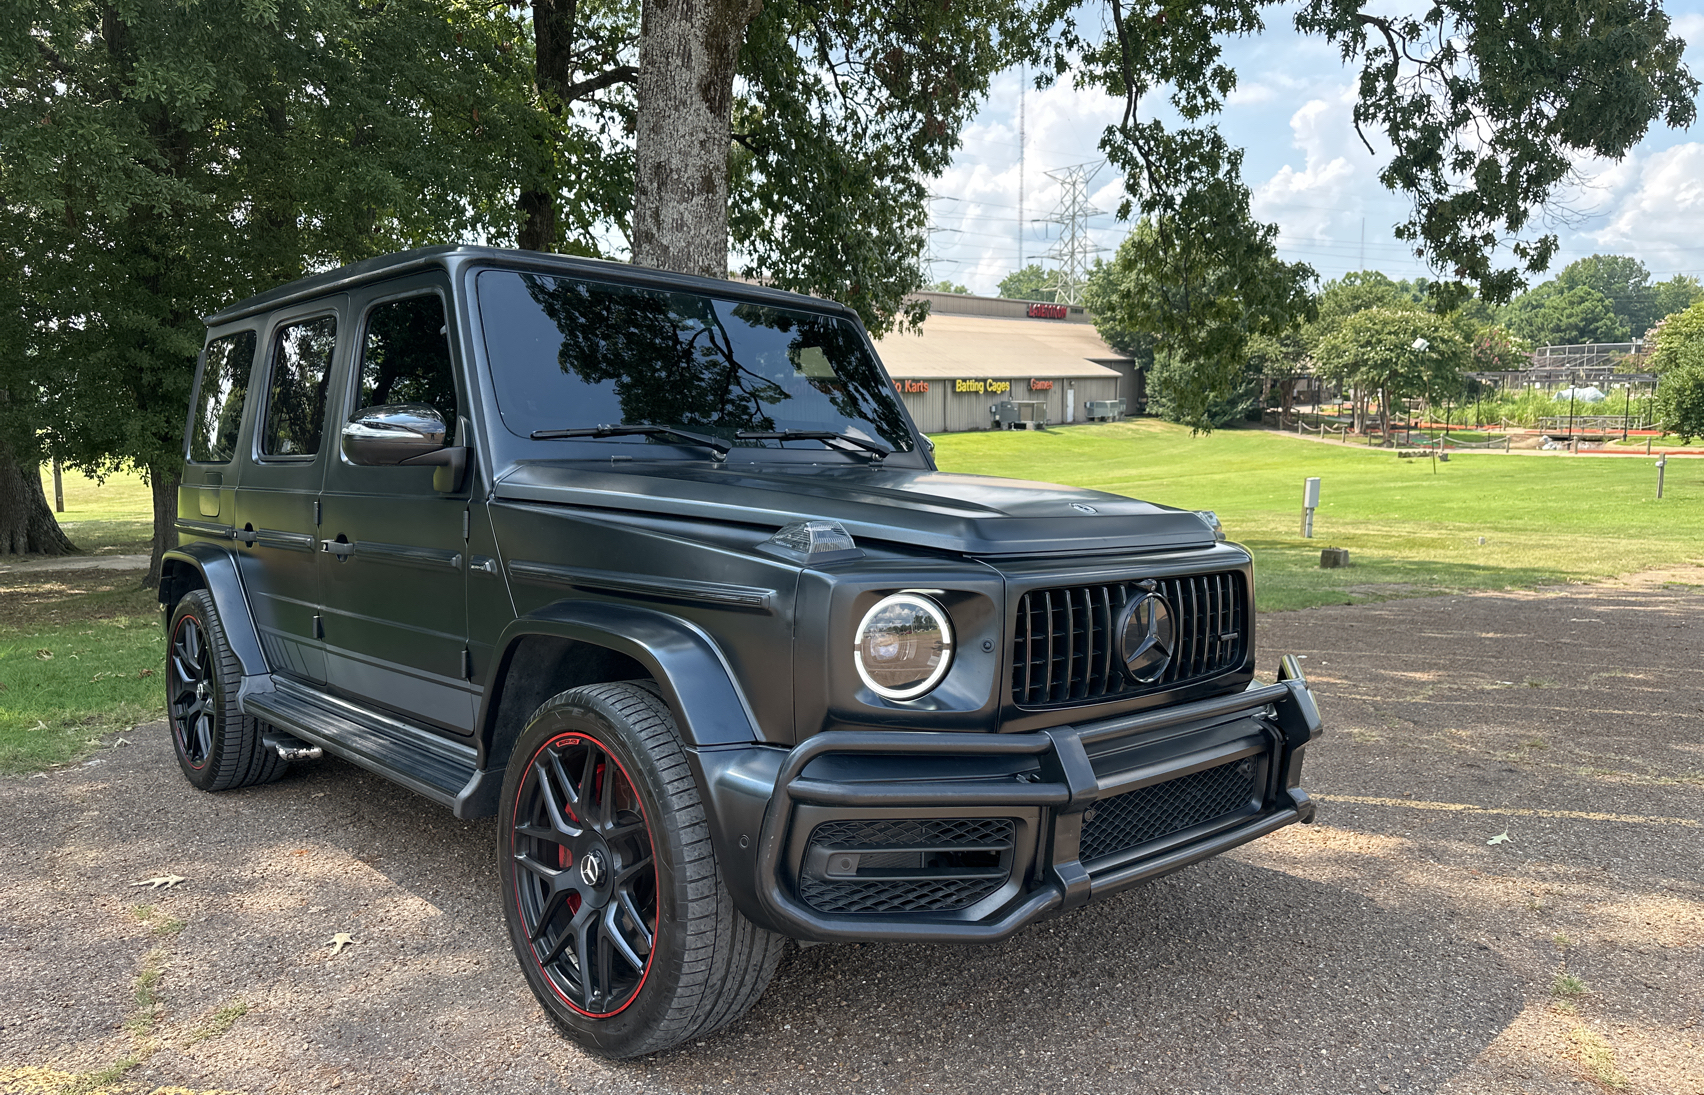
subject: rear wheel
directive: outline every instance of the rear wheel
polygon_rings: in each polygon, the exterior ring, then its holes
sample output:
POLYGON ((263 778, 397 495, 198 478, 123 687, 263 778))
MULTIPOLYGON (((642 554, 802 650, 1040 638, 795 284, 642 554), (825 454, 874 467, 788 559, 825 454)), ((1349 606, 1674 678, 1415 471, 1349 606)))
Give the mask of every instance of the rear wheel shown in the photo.
POLYGON ((779 960, 784 939, 751 924, 735 909, 717 868, 702 805, 667 706, 640 685, 622 683, 587 686, 563 693, 541 705, 516 745, 506 776, 500 813, 500 869, 511 940, 531 989, 566 1033, 586 1048, 614 1058, 654 1052, 723 1026, 742 1015, 762 994, 779 960))
POLYGON ((179 766, 192 784, 205 791, 222 791, 276 780, 287 768, 286 763, 262 743, 259 721, 241 714, 237 701, 241 673, 209 593, 195 589, 184 596, 174 611, 170 625, 166 672, 168 716, 179 766))

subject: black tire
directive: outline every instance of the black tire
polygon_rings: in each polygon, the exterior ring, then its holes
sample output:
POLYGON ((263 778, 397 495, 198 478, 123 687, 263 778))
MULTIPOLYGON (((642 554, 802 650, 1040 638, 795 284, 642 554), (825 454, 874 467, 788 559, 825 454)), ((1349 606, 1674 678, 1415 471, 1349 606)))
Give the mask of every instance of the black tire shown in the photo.
POLYGON ((211 597, 205 590, 192 590, 177 605, 169 627, 166 673, 168 718, 176 755, 186 779, 203 791, 216 792, 274 781, 285 772, 288 764, 261 743, 261 723, 240 713, 236 699, 241 676, 239 664, 230 648, 211 597))
POLYGON ((736 910, 718 869, 700 796, 667 707, 654 693, 635 683, 584 685, 541 704, 515 745, 505 778, 499 814, 499 860, 504 909, 514 950, 531 989, 565 1034, 590 1051, 616 1059, 659 1051, 732 1023, 755 1003, 773 976, 786 939, 754 925, 736 910))

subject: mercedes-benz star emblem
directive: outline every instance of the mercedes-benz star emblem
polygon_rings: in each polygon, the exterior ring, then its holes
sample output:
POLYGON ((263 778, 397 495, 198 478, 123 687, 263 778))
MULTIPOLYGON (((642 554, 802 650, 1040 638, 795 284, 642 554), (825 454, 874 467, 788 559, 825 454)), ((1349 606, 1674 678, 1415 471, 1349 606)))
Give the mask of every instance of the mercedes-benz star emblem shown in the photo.
POLYGON ((1126 606, 1121 619, 1121 652, 1130 676, 1140 683, 1151 684, 1159 680, 1171 662, 1175 649, 1176 629, 1170 604, 1158 593, 1148 592, 1137 597, 1126 606))
POLYGON ((602 853, 594 848, 581 857, 579 865, 579 874, 584 884, 589 887, 596 887, 603 879, 605 871, 602 853))
POLYGON ((1080 503, 1070 503, 1070 508, 1085 514, 1097 514, 1098 510, 1091 506, 1080 503))

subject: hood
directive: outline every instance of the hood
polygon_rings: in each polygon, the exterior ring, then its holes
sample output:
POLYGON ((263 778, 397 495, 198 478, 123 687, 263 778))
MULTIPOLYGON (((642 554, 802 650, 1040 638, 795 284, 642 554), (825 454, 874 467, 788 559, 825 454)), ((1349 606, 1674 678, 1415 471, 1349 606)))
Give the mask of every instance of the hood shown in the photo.
POLYGON ((500 478, 493 493, 501 500, 566 504, 776 527, 807 519, 837 520, 859 542, 874 540, 974 555, 1001 555, 1160 550, 1212 547, 1215 535, 1195 513, 1101 492, 1023 480, 864 465, 724 464, 677 462, 635 462, 614 467, 603 461, 540 461, 520 463, 500 478))

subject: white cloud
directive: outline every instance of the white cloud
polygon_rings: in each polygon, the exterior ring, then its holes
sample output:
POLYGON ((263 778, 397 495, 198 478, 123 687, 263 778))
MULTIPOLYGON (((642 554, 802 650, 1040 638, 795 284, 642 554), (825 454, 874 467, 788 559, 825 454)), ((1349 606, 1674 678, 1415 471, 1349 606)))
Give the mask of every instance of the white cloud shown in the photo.
POLYGON ((1645 155, 1635 155, 1593 181, 1609 190, 1609 219, 1606 225, 1580 233, 1602 250, 1635 255, 1658 274, 1680 271, 1696 271, 1704 261, 1704 158, 1704 143, 1690 142, 1645 155))

